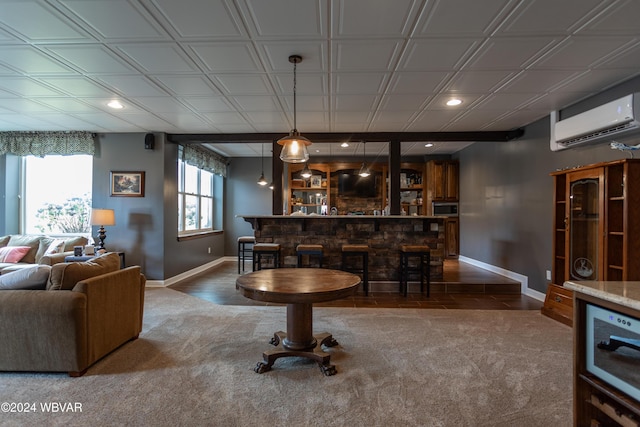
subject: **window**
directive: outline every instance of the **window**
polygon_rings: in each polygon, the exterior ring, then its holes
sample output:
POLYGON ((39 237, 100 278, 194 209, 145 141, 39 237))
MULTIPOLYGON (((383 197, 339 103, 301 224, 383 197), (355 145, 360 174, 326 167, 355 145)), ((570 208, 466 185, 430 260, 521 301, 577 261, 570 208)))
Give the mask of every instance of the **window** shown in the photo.
POLYGON ((22 228, 26 234, 90 234, 91 230, 89 219, 92 202, 92 179, 93 159, 92 155, 73 155, 69 156, 53 155, 43 157, 27 156, 23 157, 22 170, 23 179, 22 192, 22 228), (65 175, 64 179, 58 178, 65 175))
POLYGON ((187 163, 180 157, 178 164, 178 234, 182 236, 192 234, 213 231, 213 202, 214 198, 213 189, 213 182, 214 174, 187 163))

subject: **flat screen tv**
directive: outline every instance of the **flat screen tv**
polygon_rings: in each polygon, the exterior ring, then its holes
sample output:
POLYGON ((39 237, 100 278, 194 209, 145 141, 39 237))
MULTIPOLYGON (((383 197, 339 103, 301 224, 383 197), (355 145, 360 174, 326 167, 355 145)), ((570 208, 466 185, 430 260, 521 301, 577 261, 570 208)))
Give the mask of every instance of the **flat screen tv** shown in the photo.
POLYGON ((362 197, 369 198, 378 196, 377 187, 377 183, 379 180, 379 174, 373 173, 367 177, 360 177, 357 170, 347 170, 338 172, 338 195, 344 197, 362 197))

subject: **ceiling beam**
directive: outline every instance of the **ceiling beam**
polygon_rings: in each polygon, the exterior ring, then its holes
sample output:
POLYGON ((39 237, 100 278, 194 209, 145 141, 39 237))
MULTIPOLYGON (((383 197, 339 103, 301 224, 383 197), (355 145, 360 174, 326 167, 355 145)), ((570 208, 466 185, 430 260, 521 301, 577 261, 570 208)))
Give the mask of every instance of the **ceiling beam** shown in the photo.
MULTIPOLYGON (((333 142, 356 141, 378 142, 399 141, 405 142, 448 141, 499 142, 512 140, 518 138, 524 134, 523 128, 509 131, 490 131, 484 132, 480 131, 468 132, 366 132, 344 133, 303 133, 305 137, 315 142, 333 142)), ((174 143, 230 143, 271 142, 285 136, 285 133, 240 133, 236 134, 167 134, 168 140, 174 143)))

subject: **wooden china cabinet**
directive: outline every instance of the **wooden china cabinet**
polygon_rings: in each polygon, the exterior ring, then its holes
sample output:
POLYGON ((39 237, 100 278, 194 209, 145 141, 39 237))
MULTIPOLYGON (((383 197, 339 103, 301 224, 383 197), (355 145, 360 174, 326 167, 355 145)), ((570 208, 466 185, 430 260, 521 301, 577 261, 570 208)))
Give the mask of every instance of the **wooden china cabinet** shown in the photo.
POLYGON ((573 293, 561 285, 568 280, 580 281, 593 280, 615 281, 640 280, 640 263, 634 260, 640 252, 640 174, 640 160, 626 159, 587 166, 551 173, 554 181, 553 222, 553 253, 552 276, 542 312, 571 326, 573 311, 572 305, 573 293))

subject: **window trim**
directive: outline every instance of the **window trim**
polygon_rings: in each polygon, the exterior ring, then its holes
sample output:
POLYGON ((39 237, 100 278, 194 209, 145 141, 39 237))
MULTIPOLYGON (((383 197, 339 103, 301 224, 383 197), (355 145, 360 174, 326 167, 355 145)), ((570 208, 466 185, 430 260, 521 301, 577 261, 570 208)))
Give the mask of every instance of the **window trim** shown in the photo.
POLYGON ((188 240, 222 233, 222 230, 215 229, 214 224, 214 212, 215 190, 214 174, 198 166, 189 163, 184 160, 184 152, 181 146, 179 150, 178 167, 178 189, 177 193, 178 199, 178 206, 182 205, 182 218, 178 215, 178 226, 177 237, 178 241, 188 240), (186 200, 187 196, 193 196, 197 198, 197 206, 198 211, 197 218, 198 225, 200 225, 202 200, 205 199, 210 201, 210 205, 209 209, 210 215, 209 219, 211 224, 211 228, 199 228, 191 230, 186 230, 186 200), (197 170, 197 193, 185 192, 187 186, 186 179, 186 172, 187 166, 191 166, 197 170), (211 178, 210 187, 211 191, 211 195, 202 195, 202 171, 209 173, 211 178))

